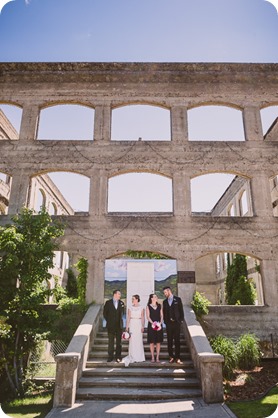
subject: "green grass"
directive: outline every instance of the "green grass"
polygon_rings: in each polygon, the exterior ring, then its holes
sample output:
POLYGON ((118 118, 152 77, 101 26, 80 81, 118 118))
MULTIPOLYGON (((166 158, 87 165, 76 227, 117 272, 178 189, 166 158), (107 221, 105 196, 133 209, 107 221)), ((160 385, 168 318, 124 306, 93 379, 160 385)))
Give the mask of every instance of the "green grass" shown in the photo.
POLYGON ((251 401, 237 402, 231 402, 227 403, 228 406, 238 418, 263 418, 270 417, 275 411, 277 407, 278 403, 278 386, 269 391, 266 396, 258 400, 251 401))
POLYGON ((2 404, 2 409, 4 413, 13 418, 44 418, 52 408, 52 395, 51 394, 43 396, 33 396, 27 397, 23 399, 18 399, 8 403, 2 404))

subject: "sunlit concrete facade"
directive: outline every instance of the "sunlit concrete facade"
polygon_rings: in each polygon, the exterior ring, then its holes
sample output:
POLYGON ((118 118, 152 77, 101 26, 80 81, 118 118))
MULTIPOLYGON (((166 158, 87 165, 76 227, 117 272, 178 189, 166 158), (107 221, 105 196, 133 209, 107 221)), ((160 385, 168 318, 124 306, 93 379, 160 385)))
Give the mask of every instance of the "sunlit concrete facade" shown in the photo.
MULTIPOLYGON (((18 211, 27 201, 29 181, 33 176, 51 171, 72 171, 89 177, 91 181, 89 213, 75 214, 67 218, 67 228, 61 244, 63 250, 73 255, 75 260, 84 255, 89 261, 89 278, 87 288, 87 300, 102 303, 104 292, 104 265, 106 259, 129 250, 143 250, 161 253, 177 260, 179 293, 185 303, 190 303, 196 284, 195 268, 197 261, 206 255, 227 252, 251 255, 260 261, 264 302, 259 315, 267 320, 261 333, 277 332, 277 324, 270 319, 277 314, 278 267, 277 254, 278 219, 274 215, 269 181, 278 174, 277 149, 278 133, 275 127, 264 138, 261 125, 260 111, 263 107, 278 104, 278 64, 270 64, 102 63, 1 63, 0 68, 0 102, 18 104, 23 110, 19 140, 0 140, 0 170, 13 178, 9 204, 9 215, 0 217, 3 224, 8 216, 18 211), (154 213, 107 213, 108 180, 111 176, 127 172, 138 172, 143 171, 163 174, 173 180, 173 213, 154 213), (199 175, 218 172, 233 173, 249 180, 252 199, 252 211, 249 216, 193 216, 191 212, 190 191, 190 180, 199 175), (171 113, 171 141, 152 141, 151 147, 148 141, 111 141, 111 113, 114 107, 133 103, 142 104, 151 104, 169 109, 171 113), (59 103, 78 103, 95 108, 94 141, 47 141, 47 145, 36 139, 40 110, 47 106, 59 103), (188 135, 187 110, 203 104, 226 105, 242 111, 245 136, 245 142, 191 141, 188 135)), ((250 327, 257 328, 259 324, 250 313, 250 327)))
MULTIPOLYGON (((74 211, 59 190, 55 185, 47 174, 43 174, 30 178, 27 192, 27 196, 25 205, 30 209, 39 210, 43 206, 51 215, 73 215, 74 211)), ((50 269, 51 278, 48 283, 50 289, 54 289, 57 279, 60 284, 66 284, 67 280, 66 270, 69 266, 69 257, 66 252, 56 251, 53 263, 53 268, 50 269)), ((10 175, 4 174, 0 180, 0 214, 4 215, 8 213, 10 200, 10 196, 12 185, 12 178, 10 175)), ((0 142, 11 138, 18 140, 19 138, 18 133, 9 120, 0 109, 0 142)))

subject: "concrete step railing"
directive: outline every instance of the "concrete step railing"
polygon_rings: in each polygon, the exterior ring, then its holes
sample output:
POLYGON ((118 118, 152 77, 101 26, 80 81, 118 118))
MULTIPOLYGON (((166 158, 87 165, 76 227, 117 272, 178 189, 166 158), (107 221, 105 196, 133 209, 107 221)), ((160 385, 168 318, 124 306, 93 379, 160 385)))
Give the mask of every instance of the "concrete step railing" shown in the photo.
POLYGON ((215 403, 223 401, 223 378, 222 367, 224 360, 222 355, 214 353, 205 334, 201 325, 197 320, 193 311, 190 306, 184 306, 185 321, 182 325, 182 329, 188 344, 193 362, 200 380, 202 389, 202 395, 206 403, 215 403))
POLYGON ((88 310, 76 331, 65 353, 63 354, 59 354, 55 357, 56 365, 56 372, 54 396, 53 407, 72 407, 75 401, 78 382, 86 365, 88 354, 95 336, 99 328, 102 310, 102 305, 93 305, 88 308, 88 310))

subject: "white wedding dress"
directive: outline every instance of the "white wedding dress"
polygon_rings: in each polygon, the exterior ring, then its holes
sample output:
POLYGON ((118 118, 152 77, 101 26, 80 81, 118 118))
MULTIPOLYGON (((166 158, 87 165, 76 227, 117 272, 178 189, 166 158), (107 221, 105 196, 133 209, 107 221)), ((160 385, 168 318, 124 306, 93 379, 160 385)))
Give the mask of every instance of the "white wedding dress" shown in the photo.
POLYGON ((129 331, 131 335, 129 342, 129 346, 128 355, 122 359, 126 367, 131 363, 137 362, 141 362, 145 361, 145 356, 143 342, 143 333, 141 332, 142 326, 142 321, 141 317, 143 308, 140 306, 136 307, 132 306, 130 309, 131 314, 129 326, 129 331))

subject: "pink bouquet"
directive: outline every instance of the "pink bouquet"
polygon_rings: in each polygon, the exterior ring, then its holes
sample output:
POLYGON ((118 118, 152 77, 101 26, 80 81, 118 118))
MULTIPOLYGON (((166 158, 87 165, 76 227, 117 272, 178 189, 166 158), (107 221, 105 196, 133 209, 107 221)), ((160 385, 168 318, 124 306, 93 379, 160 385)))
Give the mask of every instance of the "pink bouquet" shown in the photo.
POLYGON ((125 331, 122 333, 122 339, 125 340, 129 340, 131 336, 131 334, 129 332, 125 331))
POLYGON ((154 321, 152 325, 152 328, 157 331, 161 330, 161 326, 160 322, 154 321))

